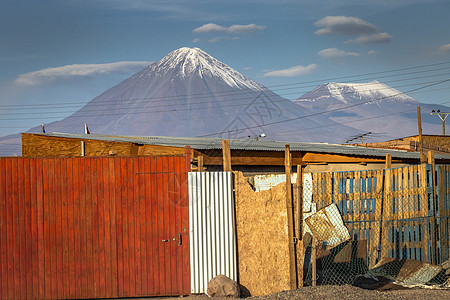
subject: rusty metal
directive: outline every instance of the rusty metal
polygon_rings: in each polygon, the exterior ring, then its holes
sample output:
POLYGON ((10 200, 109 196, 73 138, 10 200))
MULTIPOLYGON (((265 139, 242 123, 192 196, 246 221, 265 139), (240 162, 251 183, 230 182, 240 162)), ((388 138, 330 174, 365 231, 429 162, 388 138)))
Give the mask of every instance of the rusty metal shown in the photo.
POLYGON ((442 266, 429 264, 424 262, 408 259, 382 258, 372 270, 371 269, 369 273, 381 276, 386 276, 405 284, 426 284, 439 274, 443 270, 442 266))
POLYGON ((334 203, 327 206, 306 218, 305 221, 313 234, 313 236, 317 238, 318 242, 322 244, 323 249, 329 250, 350 239, 350 236, 348 230, 344 225, 342 218, 336 205, 334 203))

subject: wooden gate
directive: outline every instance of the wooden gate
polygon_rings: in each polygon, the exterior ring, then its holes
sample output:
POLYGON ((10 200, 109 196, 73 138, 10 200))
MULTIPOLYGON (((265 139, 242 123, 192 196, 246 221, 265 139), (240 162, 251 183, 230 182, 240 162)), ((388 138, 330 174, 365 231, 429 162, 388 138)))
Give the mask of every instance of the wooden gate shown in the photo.
POLYGON ((187 156, 115 158, 0 158, 0 299, 13 299, 38 298, 43 299, 66 298, 106 298, 190 294, 189 249, 189 222, 187 173, 191 167, 188 153, 187 156))

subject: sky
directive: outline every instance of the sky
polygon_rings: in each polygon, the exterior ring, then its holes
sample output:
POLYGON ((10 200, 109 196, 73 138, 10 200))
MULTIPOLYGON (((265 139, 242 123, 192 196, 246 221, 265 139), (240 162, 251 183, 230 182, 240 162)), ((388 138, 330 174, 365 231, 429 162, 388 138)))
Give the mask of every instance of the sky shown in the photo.
POLYGON ((365 82, 377 80, 397 89, 425 104, 450 104, 450 59, 450 1, 446 0, 257 0, 188 0, 0 0, 0 136, 23 132, 34 126, 58 120, 70 115, 96 96, 171 52, 181 47, 198 47, 248 77, 266 86, 283 97, 293 100, 321 84, 329 82, 365 82))

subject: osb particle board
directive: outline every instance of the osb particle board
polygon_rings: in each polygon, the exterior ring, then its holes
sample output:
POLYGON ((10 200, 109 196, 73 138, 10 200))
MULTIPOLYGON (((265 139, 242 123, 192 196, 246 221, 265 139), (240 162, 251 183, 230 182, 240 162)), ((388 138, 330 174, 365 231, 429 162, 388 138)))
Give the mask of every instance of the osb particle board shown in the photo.
POLYGON ((238 247, 239 275, 239 282, 249 290, 252 295, 264 295, 290 289, 289 278, 289 256, 288 233, 285 183, 280 184, 267 191, 254 192, 241 172, 237 172, 235 178, 236 200, 236 220, 238 247))

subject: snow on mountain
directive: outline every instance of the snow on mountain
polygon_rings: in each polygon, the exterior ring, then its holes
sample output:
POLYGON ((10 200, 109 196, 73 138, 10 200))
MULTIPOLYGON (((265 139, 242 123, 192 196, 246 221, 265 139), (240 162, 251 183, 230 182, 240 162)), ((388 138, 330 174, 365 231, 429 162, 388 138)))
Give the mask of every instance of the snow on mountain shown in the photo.
MULTIPOLYGON (((371 141, 382 141, 414 135, 418 135, 417 120, 417 107, 421 104, 409 96, 383 83, 374 81, 365 83, 330 83, 321 85, 299 97, 295 102, 302 107, 317 113, 324 114, 334 121, 338 123, 347 125, 364 132, 372 132, 371 141)), ((423 132, 429 134, 441 134, 440 119, 430 116, 431 108, 422 107, 422 116, 423 132)), ((445 107, 436 105, 431 109, 440 109, 444 111, 449 109, 445 107)))
POLYGON ((266 89, 263 86, 252 80, 244 76, 232 68, 214 58, 199 48, 192 48, 184 47, 172 52, 156 63, 151 65, 138 74, 134 75, 135 78, 148 76, 150 74, 161 77, 170 76, 175 77, 179 76, 181 77, 198 76, 201 78, 210 78, 214 77, 222 80, 231 87, 242 89, 249 89, 259 91, 266 89), (178 73, 172 73, 172 70, 176 70, 178 73))
POLYGON ((313 90, 305 94, 295 101, 306 101, 331 100, 331 99, 347 103, 368 99, 380 102, 384 100, 400 102, 416 102, 413 98, 385 84, 375 81, 365 83, 330 83, 318 86, 313 90))
MULTIPOLYGON (((246 77, 198 48, 184 48, 176 50, 88 102, 84 107, 60 121, 45 124, 46 132, 83 133, 85 122, 92 133, 120 135, 167 136, 194 137, 198 136, 232 138, 254 138, 263 133, 271 140, 341 143, 351 135, 359 132, 348 126, 337 124, 325 116, 310 117, 311 111, 279 96, 260 84, 246 77)), ((41 132, 41 127, 29 129, 29 132, 41 132)))

